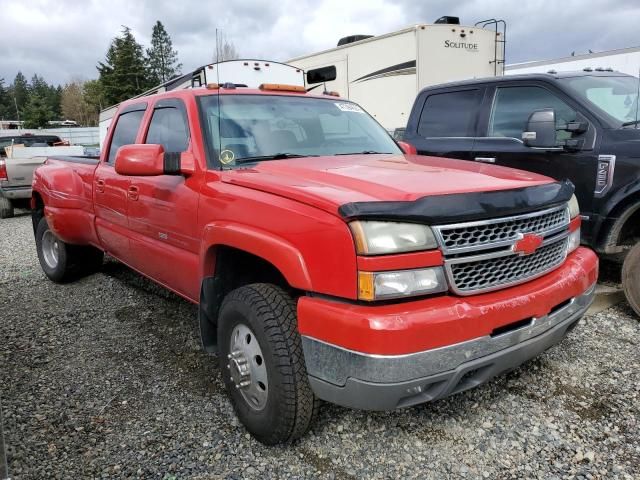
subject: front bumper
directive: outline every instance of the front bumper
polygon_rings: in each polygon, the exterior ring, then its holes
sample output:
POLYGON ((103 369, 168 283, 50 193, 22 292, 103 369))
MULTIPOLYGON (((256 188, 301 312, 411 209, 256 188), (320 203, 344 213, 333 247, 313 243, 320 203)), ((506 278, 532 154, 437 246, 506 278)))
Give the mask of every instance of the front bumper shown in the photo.
POLYGON ((584 293, 571 299, 552 313, 538 318, 532 318, 530 322, 505 333, 485 336, 453 345, 405 355, 383 355, 367 354, 344 349, 303 335, 302 341, 310 384, 316 395, 321 399, 347 407, 370 410, 389 410, 431 401, 478 386, 498 374, 513 369, 561 341, 569 330, 576 324, 589 307, 595 297, 595 284, 584 293))

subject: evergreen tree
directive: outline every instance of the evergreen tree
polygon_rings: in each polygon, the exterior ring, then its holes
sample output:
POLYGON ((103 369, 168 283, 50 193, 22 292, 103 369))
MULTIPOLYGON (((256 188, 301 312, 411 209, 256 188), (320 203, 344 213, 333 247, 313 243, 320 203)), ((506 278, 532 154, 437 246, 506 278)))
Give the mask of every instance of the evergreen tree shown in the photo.
POLYGON ((11 113, 11 105, 12 101, 10 97, 7 89, 4 85, 4 78, 0 78, 0 120, 8 119, 14 117, 11 113))
POLYGON ((53 114, 54 119, 63 119, 62 116, 61 103, 63 88, 59 85, 56 87, 50 84, 47 98, 47 102, 53 114))
POLYGON ((178 61, 178 56, 177 51, 173 50, 171 38, 160 21, 157 21, 153 28, 151 40, 151 48, 147 49, 147 54, 149 67, 151 78, 155 84, 163 83, 180 74, 181 65, 178 61))
POLYGON ((107 52, 105 62, 99 62, 98 69, 106 103, 110 105, 117 103, 142 93, 153 85, 146 65, 143 48, 135 39, 129 27, 124 26, 121 36, 114 38, 107 52))
POLYGON ((29 85, 24 75, 20 72, 18 72, 12 84, 9 88, 10 103, 9 108, 10 113, 9 116, 16 120, 19 115, 21 117, 28 101, 29 97, 29 85))
MULTIPOLYGON (((47 121, 59 119, 61 115, 60 104, 60 97, 57 88, 52 85, 48 85, 42 76, 34 74, 28 87, 28 94, 29 98, 27 106, 31 100, 37 99, 38 101, 32 104, 30 114, 32 118, 37 115, 33 112, 38 111, 38 115, 45 111, 48 112, 49 117, 47 121), (41 102, 46 106, 45 110, 40 109, 41 102)), ((38 121, 34 123, 42 123, 38 121)), ((26 107, 25 112, 26 115, 26 107)))
POLYGON ((107 106, 104 97, 104 93, 101 82, 97 80, 90 80, 85 82, 83 86, 83 96, 89 110, 87 124, 87 126, 97 126, 98 124, 99 114, 102 109, 107 106))
POLYGON ((53 117, 53 113, 46 102, 46 100, 36 95, 32 95, 29 99, 24 109, 23 118, 25 128, 41 128, 46 127, 48 123, 53 117))

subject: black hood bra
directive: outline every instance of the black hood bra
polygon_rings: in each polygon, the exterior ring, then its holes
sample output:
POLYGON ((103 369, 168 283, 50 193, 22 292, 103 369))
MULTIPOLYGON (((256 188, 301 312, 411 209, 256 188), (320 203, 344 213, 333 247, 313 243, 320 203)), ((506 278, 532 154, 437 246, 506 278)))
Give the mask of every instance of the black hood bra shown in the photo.
POLYGON ((457 223, 517 215, 556 206, 569 201, 574 191, 574 185, 568 180, 564 181, 516 189, 480 192, 451 194, 423 197, 413 201, 388 201, 354 202, 342 205, 338 210, 340 215, 346 220, 357 220, 405 221, 435 225, 457 223))

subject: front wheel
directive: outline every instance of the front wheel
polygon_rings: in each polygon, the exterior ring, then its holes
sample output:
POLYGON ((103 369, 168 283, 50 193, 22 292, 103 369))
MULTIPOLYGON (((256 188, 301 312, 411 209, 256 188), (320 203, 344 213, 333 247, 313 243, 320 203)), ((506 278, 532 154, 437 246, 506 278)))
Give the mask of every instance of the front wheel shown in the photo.
POLYGON ((630 305, 639 317, 640 315, 640 241, 632 248, 625 258, 622 270, 622 282, 625 295, 630 305))
POLYGON ((103 262, 103 252, 89 246, 77 246, 68 244, 59 239, 50 229, 46 220, 43 216, 39 221, 36 230, 36 246, 38 257, 41 267, 48 278, 57 283, 63 283, 74 279, 79 276, 99 269, 103 262))
POLYGON ((250 433, 261 442, 270 445, 293 441, 305 434, 310 427, 318 411, 319 401, 313 393, 308 381, 300 336, 297 330, 296 304, 293 298, 278 286, 267 284, 252 284, 237 289, 227 295, 222 304, 218 319, 218 340, 222 375, 237 416, 250 433))

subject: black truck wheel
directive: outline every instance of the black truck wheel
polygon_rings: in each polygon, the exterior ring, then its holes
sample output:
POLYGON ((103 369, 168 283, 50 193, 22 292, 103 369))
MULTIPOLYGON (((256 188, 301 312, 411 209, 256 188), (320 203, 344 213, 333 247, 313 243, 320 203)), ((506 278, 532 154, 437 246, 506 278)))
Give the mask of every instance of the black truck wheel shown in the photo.
POLYGON ((637 243, 626 256, 622 270, 622 282, 625 295, 630 305, 639 317, 640 315, 640 243, 637 243))
POLYGON ((252 284, 237 289, 228 294, 223 301, 218 318, 218 340, 222 375, 237 416, 250 433, 262 443, 270 445, 294 441, 304 435, 310 427, 317 413, 320 401, 314 396, 308 381, 300 336, 297 330, 296 304, 293 298, 282 289, 270 284, 252 284))
POLYGON ((10 200, 0 195, 0 219, 10 218, 14 216, 14 206, 10 200))
POLYGON ((90 273, 98 269, 102 265, 104 253, 90 246, 77 246, 68 244, 57 238, 48 225, 46 220, 43 216, 39 222, 36 231, 36 245, 39 262, 45 274, 54 282, 63 283, 74 279, 83 274, 90 273))

